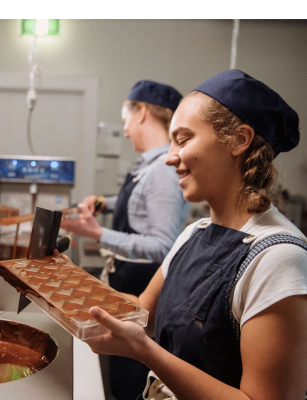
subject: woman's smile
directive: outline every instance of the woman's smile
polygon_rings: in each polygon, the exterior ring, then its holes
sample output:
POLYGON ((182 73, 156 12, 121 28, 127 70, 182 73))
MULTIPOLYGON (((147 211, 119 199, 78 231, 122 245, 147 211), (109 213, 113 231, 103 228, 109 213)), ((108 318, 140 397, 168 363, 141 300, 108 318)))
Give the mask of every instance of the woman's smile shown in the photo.
POLYGON ((186 176, 190 175, 191 172, 189 171, 181 171, 177 170, 176 173, 178 174, 179 180, 179 184, 181 184, 185 177, 188 177, 186 176))

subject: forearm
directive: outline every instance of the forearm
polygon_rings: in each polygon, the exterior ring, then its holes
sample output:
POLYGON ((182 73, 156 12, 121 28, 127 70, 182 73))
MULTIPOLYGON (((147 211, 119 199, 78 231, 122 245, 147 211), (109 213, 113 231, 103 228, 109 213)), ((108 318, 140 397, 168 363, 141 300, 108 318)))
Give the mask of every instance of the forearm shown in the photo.
POLYGON ((125 294, 128 298, 140 305, 142 307, 149 311, 148 323, 145 329, 146 334, 150 337, 154 337, 155 323, 155 317, 158 300, 160 292, 164 282, 164 278, 162 272, 162 268, 161 265, 155 274, 144 291, 139 297, 133 296, 135 295, 125 294))
POLYGON ((135 224, 130 226, 141 233, 130 233, 120 232, 104 228, 100 240, 100 246, 108 249, 122 256, 133 259, 146 259, 158 263, 162 263, 172 246, 178 236, 182 232, 183 211, 182 200, 173 198, 174 199, 162 199, 163 206, 159 202, 155 202, 155 206, 152 208, 153 199, 147 201, 147 211, 146 224, 144 218, 135 216, 131 219, 135 224), (137 226, 137 221, 143 221, 142 224, 137 226))
POLYGON ((158 237, 149 234, 145 235, 144 234, 119 232, 107 228, 103 228, 99 243, 101 247, 106 248, 122 256, 133 259, 144 259, 160 263, 162 262, 169 249, 158 237))
POLYGON ((138 360, 148 366, 176 396, 179 400, 252 400, 248 396, 241 391, 225 384, 207 374, 195 367, 176 357, 161 347, 155 342, 148 338, 144 347, 140 353, 138 360))

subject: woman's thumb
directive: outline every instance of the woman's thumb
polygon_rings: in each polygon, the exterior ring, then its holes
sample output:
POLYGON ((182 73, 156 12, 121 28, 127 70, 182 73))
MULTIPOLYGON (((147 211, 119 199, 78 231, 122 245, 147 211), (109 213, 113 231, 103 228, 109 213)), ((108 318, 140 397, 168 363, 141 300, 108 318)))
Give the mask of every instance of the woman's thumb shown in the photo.
POLYGON ((98 322, 107 328, 111 331, 116 334, 120 333, 122 329, 122 322, 116 319, 109 314, 107 312, 96 306, 95 307, 91 307, 89 311, 90 315, 98 322))

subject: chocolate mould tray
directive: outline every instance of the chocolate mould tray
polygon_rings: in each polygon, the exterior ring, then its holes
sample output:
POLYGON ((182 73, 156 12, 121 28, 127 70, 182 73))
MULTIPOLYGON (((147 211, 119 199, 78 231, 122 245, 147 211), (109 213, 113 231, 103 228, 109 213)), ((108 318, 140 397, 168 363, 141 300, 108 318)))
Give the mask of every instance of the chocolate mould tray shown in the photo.
POLYGON ((0 262, 0 275, 13 287, 33 302, 72 335, 81 340, 89 339, 104 333, 106 329, 92 318, 88 312, 92 306, 99 306, 117 319, 132 321, 144 327, 148 324, 148 311, 113 289, 60 255, 31 259, 4 260, 0 262))

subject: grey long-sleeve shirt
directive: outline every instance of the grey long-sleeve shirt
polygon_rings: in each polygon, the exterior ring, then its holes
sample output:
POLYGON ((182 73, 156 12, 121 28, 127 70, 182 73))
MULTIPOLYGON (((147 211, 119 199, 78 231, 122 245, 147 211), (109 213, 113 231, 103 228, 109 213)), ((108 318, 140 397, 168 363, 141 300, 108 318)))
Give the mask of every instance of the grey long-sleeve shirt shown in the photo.
MULTIPOLYGON (((120 255, 132 259, 147 259, 153 262, 161 263, 169 251, 178 236, 181 232, 189 211, 189 205, 183 198, 182 191, 178 183, 178 177, 175 171, 175 168, 166 166, 165 159, 170 146, 165 145, 150 150, 141 154, 132 168, 131 174, 137 176, 142 173, 139 181, 134 188, 128 202, 128 217, 130 227, 137 232, 132 234, 115 231, 104 227, 102 233, 100 240, 100 246, 120 255), (165 153, 165 157, 161 156, 165 153)), ((106 198, 107 204, 107 208, 106 212, 113 212, 116 202, 117 196, 106 198)))

